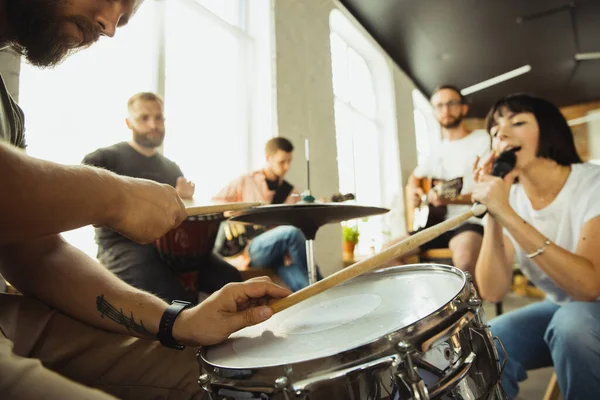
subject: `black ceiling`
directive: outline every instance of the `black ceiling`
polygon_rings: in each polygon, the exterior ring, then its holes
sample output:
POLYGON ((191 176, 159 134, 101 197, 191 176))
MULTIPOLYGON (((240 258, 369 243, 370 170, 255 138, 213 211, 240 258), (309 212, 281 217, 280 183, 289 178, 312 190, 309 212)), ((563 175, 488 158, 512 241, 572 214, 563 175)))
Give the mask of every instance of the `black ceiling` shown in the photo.
POLYGON ((600 52, 600 0, 340 0, 363 25, 427 96, 438 84, 449 83, 464 88, 529 63, 532 69, 529 73, 470 95, 471 116, 484 116, 492 103, 500 97, 513 92, 526 92, 547 98, 560 106, 576 104, 600 99, 600 60, 575 61, 574 55, 579 52, 600 52))

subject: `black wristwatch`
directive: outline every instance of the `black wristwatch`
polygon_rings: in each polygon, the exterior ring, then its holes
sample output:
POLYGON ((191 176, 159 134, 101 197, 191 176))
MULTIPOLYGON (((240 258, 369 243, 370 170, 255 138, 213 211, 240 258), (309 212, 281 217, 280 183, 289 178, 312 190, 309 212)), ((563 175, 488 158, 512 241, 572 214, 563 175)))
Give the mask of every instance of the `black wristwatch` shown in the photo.
POLYGON ((177 342, 174 338, 172 332, 175 320, 180 313, 185 309, 191 306, 192 303, 178 300, 174 300, 170 306, 165 311, 160 321, 157 336, 163 346, 180 350, 183 350, 185 346, 177 342))

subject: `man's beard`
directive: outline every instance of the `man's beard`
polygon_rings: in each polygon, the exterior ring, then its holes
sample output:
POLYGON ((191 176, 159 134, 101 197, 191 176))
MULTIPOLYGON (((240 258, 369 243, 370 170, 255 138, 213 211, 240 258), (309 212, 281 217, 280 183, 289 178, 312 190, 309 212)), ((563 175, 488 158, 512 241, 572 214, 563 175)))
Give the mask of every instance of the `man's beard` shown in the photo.
POLYGON ((164 140, 164 131, 160 136, 154 135, 158 137, 155 139, 149 138, 149 134, 133 131, 133 138, 134 142, 141 146, 145 148, 152 149, 161 146, 164 140))
POLYGON ((458 127, 461 123, 464 117, 462 116, 464 115, 459 115, 461 116, 456 117, 448 122, 444 123, 440 122, 440 124, 443 128, 448 129, 453 129, 458 127))
POLYGON ((99 28, 83 16, 64 16, 66 6, 70 4, 70 0, 18 0, 5 1, 5 8, 8 22, 11 28, 9 39, 17 51, 27 58, 30 63, 39 67, 49 67, 56 66, 75 50, 74 38, 67 36, 63 31, 66 22, 73 22, 83 30, 85 37, 96 41, 100 33, 99 28))

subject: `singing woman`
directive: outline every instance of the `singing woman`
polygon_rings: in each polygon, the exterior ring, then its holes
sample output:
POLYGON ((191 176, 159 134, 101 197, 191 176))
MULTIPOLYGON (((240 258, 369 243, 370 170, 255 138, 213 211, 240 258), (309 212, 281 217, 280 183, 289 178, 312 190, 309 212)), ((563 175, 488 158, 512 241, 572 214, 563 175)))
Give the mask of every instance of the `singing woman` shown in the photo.
POLYGON ((486 119, 486 127, 491 136, 494 153, 474 173, 476 184, 472 197, 488 207, 482 246, 475 270, 481 296, 492 301, 500 301, 511 288, 513 268, 516 262, 523 273, 546 294, 546 299, 500 316, 490 322, 492 333, 500 338, 507 350, 508 358, 502 384, 510 400, 517 396, 519 382, 527 378, 527 370, 554 366, 562 394, 565 399, 595 399, 600 391, 600 273, 600 252, 597 247, 600 239, 600 167, 582 162, 576 151, 572 133, 566 121, 557 107, 545 100, 527 95, 519 94, 500 99, 491 109, 486 119), (518 148, 516 168, 503 179, 489 175, 496 153, 518 148))

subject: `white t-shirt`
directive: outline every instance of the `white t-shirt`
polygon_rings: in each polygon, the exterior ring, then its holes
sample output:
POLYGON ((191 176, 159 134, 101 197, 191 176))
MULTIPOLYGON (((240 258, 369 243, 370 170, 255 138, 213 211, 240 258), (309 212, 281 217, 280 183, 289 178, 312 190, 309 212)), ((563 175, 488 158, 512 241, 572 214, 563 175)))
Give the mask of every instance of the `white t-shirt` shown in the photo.
MULTIPOLYGON (((439 143, 433 147, 429 156, 425 158, 426 161, 415 168, 414 175, 418 178, 424 178, 428 177, 446 180, 450 180, 459 177, 463 177, 463 186, 461 194, 471 193, 472 189, 475 184, 472 178, 473 165, 477 156, 482 160, 486 158, 490 152, 491 143, 489 134, 484 130, 475 130, 465 137, 458 140, 452 140, 444 139, 439 143)), ((470 209, 470 205, 448 205, 446 219, 456 216, 470 209)), ((481 219, 477 218, 471 218, 469 222, 481 224, 481 219)))
MULTIPOLYGON (((573 164, 571 172, 564 186, 551 204, 540 210, 534 210, 522 186, 517 183, 512 186, 509 201, 515 212, 555 244, 574 254, 580 237, 581 230, 586 222, 600 214, 600 165, 587 164, 573 164)), ((507 230, 503 233, 510 238, 515 249, 515 253, 521 270, 535 285, 546 293, 549 300, 558 304, 566 303, 572 301, 571 297, 554 283, 537 265, 535 259, 529 259, 507 230)))

